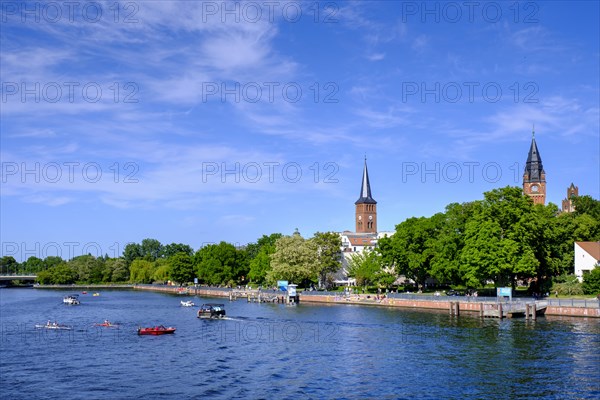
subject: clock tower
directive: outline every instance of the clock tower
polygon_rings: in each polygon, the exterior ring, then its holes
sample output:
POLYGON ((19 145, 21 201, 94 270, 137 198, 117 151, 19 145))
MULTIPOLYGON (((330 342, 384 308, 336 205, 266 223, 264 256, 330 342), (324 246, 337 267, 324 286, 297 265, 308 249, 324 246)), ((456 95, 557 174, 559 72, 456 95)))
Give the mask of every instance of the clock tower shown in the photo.
POLYGON ((532 135, 533 135, 523 177, 523 192, 531 198, 535 204, 545 204, 546 190, 546 185, 545 172, 543 168, 541 157, 539 153, 535 139, 535 133, 533 130, 532 135))
POLYGON ((355 215, 356 233, 377 233, 377 215, 376 206, 377 202, 372 198, 366 159, 365 159, 360 196, 355 203, 355 215))

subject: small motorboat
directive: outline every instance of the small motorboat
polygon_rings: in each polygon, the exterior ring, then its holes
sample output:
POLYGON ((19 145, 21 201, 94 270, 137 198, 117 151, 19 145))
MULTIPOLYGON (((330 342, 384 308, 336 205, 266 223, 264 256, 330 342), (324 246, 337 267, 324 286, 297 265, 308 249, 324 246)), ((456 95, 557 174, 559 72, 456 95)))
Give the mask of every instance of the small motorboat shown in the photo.
POLYGON ((94 324, 94 326, 103 327, 116 327, 120 326, 118 324, 114 324, 107 320, 106 320, 102 323, 98 323, 94 324))
POLYGON ((100 296, 100 293, 97 292, 92 294, 94 295, 92 296, 96 297, 100 296))
POLYGON ((173 334, 177 328, 173 327, 166 327, 162 325, 159 326, 143 328, 141 327, 138 328, 138 335, 156 335, 173 334))
POLYGON ((69 295, 64 297, 63 299, 63 303, 69 305, 78 305, 81 303, 77 294, 72 294, 74 295, 69 295))
POLYGON ((82 291, 82 295, 83 293, 84 295, 88 293, 87 291, 82 291))
POLYGON ((181 306, 188 307, 192 307, 196 305, 190 300, 188 301, 180 301, 181 306))
POLYGON ((225 317, 226 313, 224 308, 224 304, 209 303, 207 304, 203 304, 198 311, 197 317, 203 319, 216 319, 225 317))
POLYGON ((56 322, 51 322, 49 321, 45 324, 37 324, 36 323, 35 328, 40 329, 63 330, 70 330, 73 329, 69 326, 59 324, 56 322))

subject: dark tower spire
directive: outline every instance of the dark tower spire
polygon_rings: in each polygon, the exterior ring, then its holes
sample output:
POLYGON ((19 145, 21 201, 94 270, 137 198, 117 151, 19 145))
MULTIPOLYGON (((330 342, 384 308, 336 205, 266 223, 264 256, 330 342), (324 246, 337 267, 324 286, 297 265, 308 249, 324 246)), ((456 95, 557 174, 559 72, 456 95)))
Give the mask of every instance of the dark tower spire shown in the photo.
POLYGON ((364 167, 362 181, 361 190, 359 199, 354 204, 377 204, 377 202, 372 198, 367 166, 366 157, 365 158, 364 167))
POLYGON ((528 176, 526 181, 531 182, 542 182, 542 175, 545 175, 541 158, 535 139, 535 131, 532 132, 533 135, 527 160, 525 170, 525 175, 528 176))
POLYGON ((533 129, 532 134, 532 139, 525 167, 523 178, 523 189, 524 193, 531 197, 535 204, 545 204, 546 186, 545 172, 543 166, 542 161, 535 138, 535 132, 533 129))
POLYGON ((366 160, 366 155, 364 165, 361 187, 360 197, 355 203, 355 211, 356 233, 377 233, 377 213, 376 206, 377 202, 372 197, 370 184, 366 160))

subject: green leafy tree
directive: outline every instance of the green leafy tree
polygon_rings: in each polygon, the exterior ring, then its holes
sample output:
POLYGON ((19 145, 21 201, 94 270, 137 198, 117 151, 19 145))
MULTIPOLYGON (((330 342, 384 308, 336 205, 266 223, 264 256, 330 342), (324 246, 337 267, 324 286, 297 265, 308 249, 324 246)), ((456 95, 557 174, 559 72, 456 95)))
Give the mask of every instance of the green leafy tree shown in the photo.
POLYGON ((311 240, 315 243, 316 249, 317 273, 319 277, 319 287, 323 287, 327 281, 327 275, 337 272, 341 267, 341 259, 342 255, 341 250, 341 239, 340 235, 334 232, 327 232, 325 233, 317 232, 311 240))
POLYGON ((188 254, 184 252, 179 252, 181 253, 177 253, 168 259, 171 269, 170 275, 172 280, 179 283, 185 283, 193 281, 195 274, 194 268, 193 261, 192 257, 188 254))
POLYGON ((127 282, 129 279, 129 269, 126 262, 124 258, 110 258, 105 261, 104 265, 103 282, 111 282, 115 283, 120 282, 127 282))
POLYGON ((131 264, 130 269, 130 278, 131 282, 136 283, 152 283, 153 276, 155 271, 154 263, 146 260, 139 259, 135 259, 131 264))
POLYGON ((46 265, 45 265, 43 260, 37 257, 33 256, 31 256, 23 263, 21 268, 22 272, 30 274, 35 274, 46 269, 46 265))
POLYGON ((276 250, 271 256, 271 269, 267 276, 267 281, 272 284, 279 280, 287 280, 290 282, 300 284, 311 282, 316 282, 319 271, 318 263, 316 257, 317 247, 314 241, 305 239, 298 234, 293 234, 295 235, 282 237, 276 241, 276 250))
POLYGON ((184 253, 190 256, 194 256, 194 251, 190 245, 179 243, 172 243, 164 246, 163 251, 162 249, 162 254, 165 258, 169 258, 173 256, 178 253, 184 253))
POLYGON ((596 221, 600 221, 600 201, 596 200, 588 195, 583 196, 578 196, 573 198, 573 204, 575 207, 575 215, 581 215, 586 214, 590 216, 596 220, 596 221))
POLYGON ((104 270, 103 262, 90 254, 75 257, 66 263, 77 273, 77 281, 84 283, 101 283, 103 278, 103 268, 104 270))
POLYGON ((436 215, 438 226, 438 231, 433 243, 433 255, 431 261, 431 274, 438 282, 457 285, 465 283, 460 272, 461 262, 460 263, 461 256, 465 243, 465 233, 467 223, 479 209, 481 205, 480 202, 471 202, 462 204, 454 203, 447 206, 445 213, 436 215))
POLYGON ((224 242, 217 244, 213 244, 205 246, 197 251, 194 257, 194 264, 196 271, 196 276, 203 282, 213 285, 225 284, 231 282, 240 282, 247 273, 247 259, 243 251, 238 250, 231 244, 224 242))
POLYGON ((159 240, 148 238, 142 240, 141 246, 141 252, 143 258, 149 261, 154 261, 159 258, 163 256, 163 247, 159 240))
POLYGON ((348 274, 350 277, 355 278, 358 286, 368 286, 376 282, 378 277, 382 270, 382 257, 374 251, 365 250, 361 253, 355 253, 351 255, 348 261, 348 274))
POLYGON ((128 266, 136 259, 141 258, 143 257, 142 252, 141 245, 137 243, 128 243, 125 247, 123 253, 123 257, 125 260, 128 266))
POLYGON ((251 243, 247 245, 245 250, 248 261, 248 277, 251 282, 259 283, 263 284, 266 280, 266 277, 271 268, 270 261, 270 255, 275 252, 275 242, 283 236, 279 232, 268 236, 264 235, 258 239, 257 243, 251 243))
POLYGON ((78 276, 76 271, 70 266, 65 262, 62 263, 43 271, 40 271, 37 275, 37 281, 41 284, 72 284, 76 282, 78 276))
POLYGON ((389 241, 384 241, 383 245, 379 246, 379 250, 386 264, 395 266, 398 274, 401 274, 415 281, 418 285, 423 286, 426 280, 430 275, 431 267, 431 263, 435 250, 435 242, 439 223, 438 218, 410 218, 397 225, 395 233, 391 236, 389 241))
POLYGON ((166 282, 172 280, 171 274, 172 272, 172 265, 168 259, 159 259, 154 262, 154 268, 152 278, 152 282, 166 282))
POLYGON ((3 274, 11 274, 16 273, 19 268, 19 264, 15 259, 13 256, 4 256, 0 258, 0 273, 3 274))
POLYGON ((268 273, 271 269, 270 261, 271 261, 270 257, 275 251, 275 245, 264 245, 259 251, 256 255, 249 263, 249 271, 248 276, 251 282, 255 282, 261 284, 265 282, 268 273))
POLYGON ((597 264, 591 271, 583 276, 583 280, 582 287, 584 294, 591 295, 600 295, 600 264, 597 264))
POLYGON ((465 281, 470 286, 476 286, 483 283, 489 278, 497 284, 510 284, 514 287, 516 276, 535 276, 539 262, 535 257, 534 249, 531 244, 535 241, 532 237, 533 232, 528 227, 528 220, 533 212, 533 203, 528 197, 524 196, 520 188, 508 187, 485 192, 480 211, 466 224, 465 237, 465 244, 461 257, 461 272, 465 281))

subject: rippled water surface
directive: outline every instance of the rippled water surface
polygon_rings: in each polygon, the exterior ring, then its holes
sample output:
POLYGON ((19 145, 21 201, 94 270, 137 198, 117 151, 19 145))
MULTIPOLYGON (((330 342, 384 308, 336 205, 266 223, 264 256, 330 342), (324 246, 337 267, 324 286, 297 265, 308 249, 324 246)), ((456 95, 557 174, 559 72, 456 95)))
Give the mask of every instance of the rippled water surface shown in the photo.
MULTIPOLYGON (((62 297, 71 292, 27 289, 1 289, 0 294, 1 351, 0 358, 0 398, 5 399, 53 398, 58 399, 193 398, 295 399, 319 398, 438 399, 510 399, 517 398, 600 399, 600 321, 591 319, 542 318, 534 322, 522 320, 483 320, 467 315, 455 318, 444 312, 420 312, 392 309, 343 305, 332 306, 260 304, 225 301, 228 319, 216 321, 198 320, 195 315, 197 308, 180 307, 181 296, 139 291, 102 291, 99 296, 81 295, 81 306, 63 306, 62 297), (136 327, 158 325, 176 326, 176 334, 154 337, 136 335, 136 327), (73 326, 71 331, 36 330, 34 326, 49 320, 73 326), (106 319, 119 324, 119 328, 99 328, 92 325, 106 319)), ((198 304, 225 300, 192 298, 198 304)))

